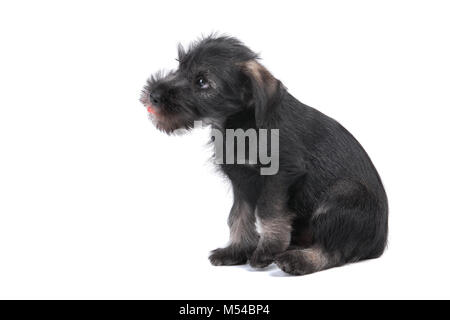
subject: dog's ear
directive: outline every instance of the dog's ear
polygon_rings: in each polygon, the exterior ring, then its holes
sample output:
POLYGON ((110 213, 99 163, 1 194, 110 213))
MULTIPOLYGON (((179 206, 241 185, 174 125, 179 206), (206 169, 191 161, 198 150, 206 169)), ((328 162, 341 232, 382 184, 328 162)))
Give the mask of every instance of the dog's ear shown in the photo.
POLYGON ((250 100, 250 104, 253 104, 255 109, 255 118, 257 127, 264 127, 266 122, 270 117, 276 106, 278 104, 281 93, 282 85, 280 81, 273 77, 273 75, 263 66, 255 60, 250 60, 239 65, 248 81, 250 100))

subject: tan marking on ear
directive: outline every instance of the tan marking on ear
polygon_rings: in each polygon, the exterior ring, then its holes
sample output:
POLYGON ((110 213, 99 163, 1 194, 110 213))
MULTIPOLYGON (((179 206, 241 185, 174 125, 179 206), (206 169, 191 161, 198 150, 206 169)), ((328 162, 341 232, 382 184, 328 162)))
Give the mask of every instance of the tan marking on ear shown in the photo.
POLYGON ((255 60, 250 60, 242 64, 244 68, 249 74, 253 76, 257 83, 266 90, 266 93, 270 96, 274 94, 277 88, 278 80, 263 66, 255 60))
POLYGON ((261 69, 263 68, 259 63, 254 60, 247 61, 249 62, 244 63, 244 67, 254 78, 261 86, 263 83, 261 73, 261 69))

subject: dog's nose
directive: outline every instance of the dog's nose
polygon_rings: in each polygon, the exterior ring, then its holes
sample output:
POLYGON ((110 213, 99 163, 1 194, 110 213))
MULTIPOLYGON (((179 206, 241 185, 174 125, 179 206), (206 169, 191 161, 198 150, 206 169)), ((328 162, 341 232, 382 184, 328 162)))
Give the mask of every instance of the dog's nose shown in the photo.
POLYGON ((159 106, 159 105, 161 101, 161 96, 160 92, 154 91, 152 91, 149 96, 149 99, 152 105, 155 106, 159 106))

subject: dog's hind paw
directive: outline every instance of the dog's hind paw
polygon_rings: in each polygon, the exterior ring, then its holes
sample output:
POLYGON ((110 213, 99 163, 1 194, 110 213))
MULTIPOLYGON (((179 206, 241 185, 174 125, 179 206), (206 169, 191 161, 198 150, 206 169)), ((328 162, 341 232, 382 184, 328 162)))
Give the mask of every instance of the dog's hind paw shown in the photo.
POLYGON ((310 249, 305 250, 289 250, 278 255, 275 259, 275 263, 280 269, 286 273, 293 275, 304 275, 312 273, 321 269, 325 266, 325 258, 319 255, 321 253, 310 249))
POLYGON ((280 269, 286 273, 293 275, 301 275, 302 273, 300 267, 296 261, 288 254, 281 254, 276 257, 276 258, 274 262, 280 269))

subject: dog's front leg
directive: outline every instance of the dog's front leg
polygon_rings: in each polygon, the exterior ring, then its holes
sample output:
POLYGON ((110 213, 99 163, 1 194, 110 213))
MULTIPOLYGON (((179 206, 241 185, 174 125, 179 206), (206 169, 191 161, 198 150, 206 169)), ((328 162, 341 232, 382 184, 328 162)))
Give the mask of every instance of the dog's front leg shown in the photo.
POLYGON ((228 220, 228 224, 230 228, 230 241, 228 246, 224 248, 220 248, 213 251, 209 258, 213 265, 232 265, 245 264, 256 248, 259 240, 259 236, 256 230, 255 206, 256 200, 252 200, 252 197, 246 197, 242 190, 233 185, 234 201, 228 220))
POLYGON ((275 256, 285 251, 289 246, 291 238, 292 222, 293 214, 289 210, 287 204, 288 195, 286 185, 276 176, 267 177, 260 197, 257 203, 256 215, 258 222, 260 237, 257 247, 250 259, 250 266, 257 268, 261 268, 265 267, 274 261, 275 256))

